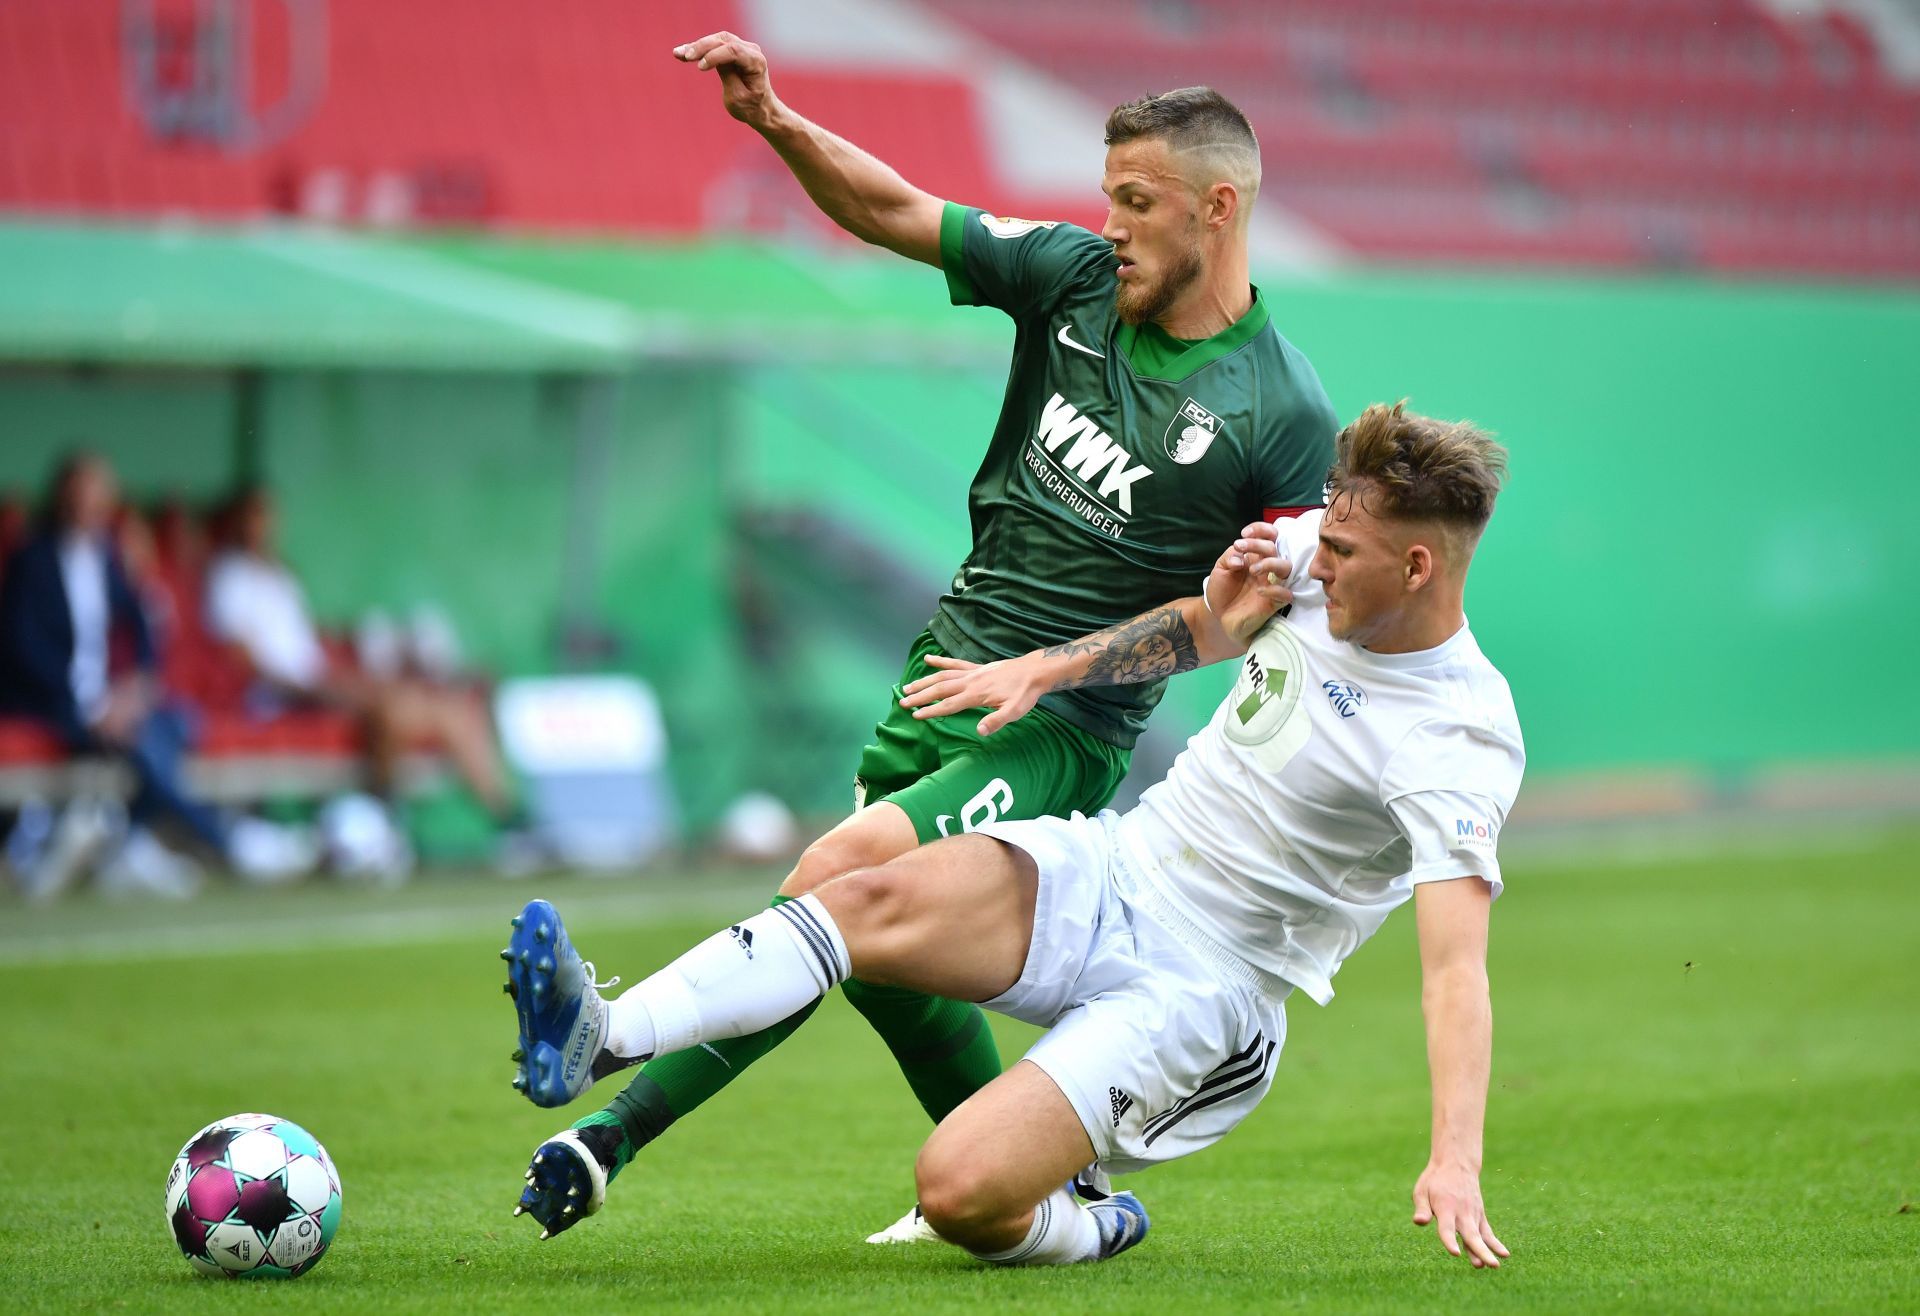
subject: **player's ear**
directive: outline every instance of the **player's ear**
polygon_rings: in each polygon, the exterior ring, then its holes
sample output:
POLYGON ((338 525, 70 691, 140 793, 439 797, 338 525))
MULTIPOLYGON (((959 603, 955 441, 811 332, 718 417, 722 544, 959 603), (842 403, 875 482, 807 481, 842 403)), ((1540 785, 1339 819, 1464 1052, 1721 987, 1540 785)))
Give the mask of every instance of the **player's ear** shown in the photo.
POLYGON ((1239 195, 1236 187, 1230 182, 1220 181, 1212 184, 1207 190, 1204 217, 1207 228, 1212 231, 1218 231, 1232 224, 1238 212, 1239 195))
POLYGON ((1403 579, 1406 590, 1411 593, 1422 589, 1432 578, 1435 566, 1433 552, 1425 544, 1416 542, 1408 547, 1403 558, 1403 579))

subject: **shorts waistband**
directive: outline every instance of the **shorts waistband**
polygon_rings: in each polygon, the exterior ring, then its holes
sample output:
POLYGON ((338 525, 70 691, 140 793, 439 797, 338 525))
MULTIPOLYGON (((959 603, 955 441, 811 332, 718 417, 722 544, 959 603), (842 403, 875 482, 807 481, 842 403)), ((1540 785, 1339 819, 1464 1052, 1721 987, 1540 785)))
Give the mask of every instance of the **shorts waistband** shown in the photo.
POLYGON ((1124 844, 1113 846, 1115 887, 1125 900, 1161 925, 1188 949, 1222 971, 1276 1003, 1284 1001, 1295 987, 1288 980, 1259 968, 1222 945, 1181 911, 1136 867, 1124 844))

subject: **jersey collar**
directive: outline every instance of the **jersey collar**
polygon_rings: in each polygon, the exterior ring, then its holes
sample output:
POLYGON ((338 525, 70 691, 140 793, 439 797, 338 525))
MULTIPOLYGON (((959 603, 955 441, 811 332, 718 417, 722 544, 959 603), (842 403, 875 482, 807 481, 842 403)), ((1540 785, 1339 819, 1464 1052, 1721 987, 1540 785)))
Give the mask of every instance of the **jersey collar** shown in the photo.
POLYGON ((1249 310, 1236 322, 1215 335, 1201 340, 1176 340, 1154 323, 1120 326, 1114 340, 1136 375, 1170 382, 1182 382, 1206 366, 1239 349, 1266 328, 1271 315, 1256 285, 1249 310))
POLYGON ((1382 670, 1415 670, 1440 664, 1456 657, 1475 644, 1464 616, 1460 627, 1439 645, 1422 650, 1387 654, 1373 652, 1349 641, 1347 648, 1364 664, 1382 670))

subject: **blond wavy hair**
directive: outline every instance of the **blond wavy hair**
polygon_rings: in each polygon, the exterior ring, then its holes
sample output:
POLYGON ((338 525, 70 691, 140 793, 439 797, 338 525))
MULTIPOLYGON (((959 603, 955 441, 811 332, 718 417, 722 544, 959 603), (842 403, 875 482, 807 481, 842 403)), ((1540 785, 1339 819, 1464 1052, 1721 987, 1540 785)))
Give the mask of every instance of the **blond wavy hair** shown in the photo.
POLYGON ((1442 528, 1458 547, 1471 551, 1491 516, 1507 470, 1507 451, 1486 432, 1467 421, 1443 421, 1408 411, 1405 399, 1393 405, 1371 404, 1339 434, 1328 482, 1330 506, 1345 498, 1355 498, 1372 515, 1393 520, 1430 522, 1442 528))

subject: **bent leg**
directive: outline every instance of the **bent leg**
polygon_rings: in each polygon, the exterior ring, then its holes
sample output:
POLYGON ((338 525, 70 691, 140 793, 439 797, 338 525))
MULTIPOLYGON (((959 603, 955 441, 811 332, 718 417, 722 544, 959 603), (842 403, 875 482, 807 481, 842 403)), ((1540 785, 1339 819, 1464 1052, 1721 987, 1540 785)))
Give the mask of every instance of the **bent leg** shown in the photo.
POLYGON ((507 817, 512 811, 512 795, 484 708, 466 695, 414 681, 379 683, 373 701, 373 747, 378 760, 377 774, 390 783, 395 779, 396 765, 406 746, 422 741, 437 745, 452 762, 457 775, 486 809, 497 817, 507 817))
MULTIPOLYGON (((938 767, 918 770, 915 779, 896 785, 886 797, 911 823, 915 838, 922 842, 969 833, 995 822, 1095 810, 1109 798, 1125 769, 1126 753, 1099 742, 1050 716, 1038 713, 983 740, 977 733, 975 718, 963 716, 920 722, 898 709, 881 732, 881 741, 915 746, 939 758, 938 767)), ((936 1125, 1001 1073, 1001 1057, 982 1010, 972 1004, 876 983, 862 973, 841 990, 887 1044, 917 1098, 936 1125)))
POLYGON ((1002 994, 1018 980, 1031 938, 1038 870, 1026 854, 989 837, 967 835, 913 852, 879 869, 860 870, 716 934, 612 1002, 606 1047, 616 1058, 636 1058, 754 1032, 785 1019, 853 972, 892 985, 981 1001, 1002 994))
POLYGON ((831 880, 861 869, 878 868, 916 848, 920 844, 912 821, 900 808, 884 800, 866 807, 847 818, 809 845, 780 887, 780 895, 791 899, 815 890, 831 880))
POLYGON ((1099 1251, 1099 1232, 1090 1213, 1060 1186, 1094 1160, 1094 1148, 1075 1109, 1052 1079, 1034 1064, 1023 1060, 965 1102, 937 1127, 919 1154, 915 1171, 921 1212, 944 1239, 992 1261, 1059 1264, 1092 1259, 1099 1251))
POLYGON ((391 696, 391 686, 358 672, 334 672, 328 674, 312 694, 320 703, 352 717, 358 722, 364 739, 368 788, 382 799, 391 799, 397 784, 397 767, 401 746, 401 732, 398 724, 399 712, 391 696))
POLYGON ((419 707, 419 716, 436 731, 438 740, 455 765, 456 772, 478 800, 497 818, 509 818, 513 812, 514 802, 508 776, 494 737, 492 724, 482 703, 460 692, 425 686, 407 686, 407 699, 419 707))
POLYGON ((159 816, 171 817, 186 827, 198 841, 219 857, 227 854, 227 832, 211 807, 187 795, 182 779, 181 762, 185 750, 186 730, 177 711, 163 707, 148 716, 139 726, 134 742, 125 752, 136 779, 136 792, 129 806, 129 816, 136 824, 150 824, 159 816))
POLYGON ((969 834, 942 840, 901 856, 881 868, 856 871, 824 884, 816 893, 845 936, 853 973, 868 982, 974 1001, 987 1001, 1008 991, 1020 977, 1032 936, 1038 881, 1037 865, 1024 851, 986 835, 969 834))
POLYGON ((936 1124, 972 1095, 1001 1074, 1002 1064, 995 1038, 980 1007, 969 1002, 875 983, 856 978, 842 984, 842 993, 887 1045, 917 1101, 936 1124))
MULTIPOLYGON (((784 1042, 818 1007, 815 999, 764 1030, 658 1056, 646 1062, 609 1106, 578 1121, 574 1127, 617 1126, 622 1135, 608 1173, 617 1174, 641 1149, 730 1084, 748 1068, 784 1042)), ((896 808, 885 803, 872 805, 846 819, 807 848, 772 903, 777 906, 849 871, 879 866, 918 844, 911 822, 896 808)))
MULTIPOLYGON (((983 1013, 975 1004, 856 977, 841 986, 846 998, 888 1046, 917 1100, 936 1125, 961 1103, 999 1075, 1002 1067, 997 1045, 983 1013)), ((800 894, 835 876, 909 852, 919 843, 919 829, 911 817, 891 800, 872 806, 850 823, 873 817, 885 826, 862 828, 858 834, 840 835, 846 825, 823 838, 808 853, 782 890, 786 895, 800 894)))

